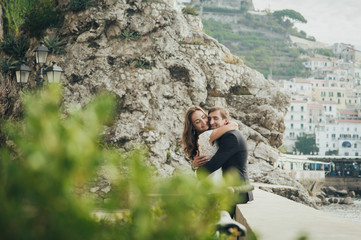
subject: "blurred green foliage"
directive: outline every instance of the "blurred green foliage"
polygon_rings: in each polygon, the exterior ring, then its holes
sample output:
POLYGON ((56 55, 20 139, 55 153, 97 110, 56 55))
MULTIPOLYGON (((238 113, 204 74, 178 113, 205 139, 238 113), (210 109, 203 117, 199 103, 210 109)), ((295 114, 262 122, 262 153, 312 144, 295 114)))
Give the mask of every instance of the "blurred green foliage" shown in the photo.
MULTIPOLYGON (((104 126, 111 124, 114 116, 115 102, 113 97, 108 94, 101 94, 83 109, 66 114, 61 111, 61 87, 54 85, 50 85, 39 93, 24 93, 24 120, 17 122, 8 122, 0 124, 8 139, 7 147, 0 150, 0 239, 173 239, 214 239, 215 223, 218 217, 220 209, 228 209, 236 200, 227 190, 226 185, 235 184, 229 175, 223 185, 214 186, 207 179, 198 182, 195 176, 178 175, 164 179, 159 179, 154 176, 154 170, 147 165, 147 153, 139 150, 124 152, 108 147, 101 136, 104 126), (107 197, 107 201, 96 201, 84 187, 96 177, 96 172, 100 169, 107 169, 107 178, 111 179, 112 188, 107 197), (96 209, 109 214, 119 210, 127 210, 128 214, 114 220, 92 217, 92 211, 96 209)), ((221 235, 221 239, 228 238, 221 235)))

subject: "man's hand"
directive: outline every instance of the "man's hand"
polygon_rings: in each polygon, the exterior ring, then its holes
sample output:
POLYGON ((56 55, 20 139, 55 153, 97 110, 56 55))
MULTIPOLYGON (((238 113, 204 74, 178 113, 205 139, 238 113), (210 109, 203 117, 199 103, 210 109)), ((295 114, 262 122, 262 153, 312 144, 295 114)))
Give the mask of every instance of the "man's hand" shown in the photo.
POLYGON ((200 156, 199 155, 199 151, 197 151, 197 155, 195 156, 192 164, 193 166, 193 168, 197 168, 205 164, 209 159, 208 157, 204 155, 200 156))

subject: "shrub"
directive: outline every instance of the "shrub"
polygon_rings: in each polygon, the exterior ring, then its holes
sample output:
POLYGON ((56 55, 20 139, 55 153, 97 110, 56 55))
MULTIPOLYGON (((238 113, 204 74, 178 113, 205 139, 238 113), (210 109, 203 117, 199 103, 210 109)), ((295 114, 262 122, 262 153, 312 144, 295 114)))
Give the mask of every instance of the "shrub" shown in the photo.
POLYGON ((182 9, 182 13, 185 14, 196 16, 198 16, 198 14, 195 8, 188 6, 186 6, 186 7, 182 9))
POLYGON ((152 68, 151 64, 147 61, 135 59, 133 59, 125 61, 120 64, 120 67, 129 67, 127 66, 131 67, 147 69, 151 69, 152 68))
POLYGON ((7 58, 5 58, 1 56, 0 61, 1 68, 1 72, 4 74, 13 74, 15 71, 16 65, 17 67, 19 63, 20 62, 11 58, 13 57, 7 58))
POLYGON ((16 37, 13 35, 7 35, 0 44, 0 48, 8 55, 12 57, 17 60, 19 60, 23 59, 30 45, 29 39, 25 36, 16 37))
POLYGON ((32 0, 0 0, 0 5, 2 5, 4 12, 4 19, 7 27, 3 30, 9 35, 19 36, 19 31, 20 27, 24 20, 25 15, 26 15, 29 8, 32 0))
POLYGON ((122 30, 120 34, 116 37, 120 39, 131 40, 136 40, 142 37, 142 36, 137 33, 137 32, 125 30, 122 30))
POLYGON ((74 12, 78 12, 83 11, 89 7, 93 7, 97 6, 96 2, 95 2, 91 0, 72 0, 69 6, 69 10, 74 12))
POLYGON ((60 27, 63 22, 63 15, 59 8, 57 9, 53 0, 32 0, 32 4, 26 14, 23 28, 31 37, 35 37, 40 39, 43 34, 44 30, 50 27, 60 27))
POLYGON ((48 48, 50 53, 61 54, 65 53, 64 47, 65 43, 61 40, 60 40, 56 34, 51 34, 46 38, 44 39, 44 43, 47 48, 48 48))
POLYGON ((233 203, 224 185, 216 187, 207 181, 200 181, 198 185, 194 176, 179 175, 163 180, 156 179, 151 168, 145 165, 146 155, 143 151, 121 152, 97 143, 104 124, 111 123, 114 111, 114 99, 108 95, 104 95, 91 102, 86 108, 72 113, 66 118, 60 111, 61 92, 59 87, 51 85, 40 94, 32 95, 25 93, 24 103, 25 109, 24 120, 16 123, 7 122, 4 131, 13 144, 0 152, 0 239, 125 239, 211 239, 214 235, 215 227, 214 223, 219 215, 219 208, 226 209, 233 203), (112 181, 112 189, 107 196, 108 201, 96 203, 93 198, 86 197, 81 189, 94 178, 99 166, 108 171, 112 181), (127 214, 113 219, 91 218, 91 212, 96 208, 105 213, 113 213, 117 210, 127 210, 127 214))
POLYGON ((238 58, 232 55, 226 55, 225 60, 223 60, 227 63, 237 65, 243 65, 243 62, 238 58))

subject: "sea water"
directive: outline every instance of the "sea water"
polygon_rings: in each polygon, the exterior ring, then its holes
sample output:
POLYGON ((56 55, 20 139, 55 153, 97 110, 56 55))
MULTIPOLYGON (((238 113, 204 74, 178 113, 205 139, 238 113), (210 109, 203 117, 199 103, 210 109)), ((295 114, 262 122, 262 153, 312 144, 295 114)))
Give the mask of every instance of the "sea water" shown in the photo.
POLYGON ((342 217, 355 222, 361 224, 361 199, 353 199, 354 203, 354 204, 349 205, 341 204, 332 204, 325 206, 322 207, 321 210, 329 213, 335 215, 342 217))

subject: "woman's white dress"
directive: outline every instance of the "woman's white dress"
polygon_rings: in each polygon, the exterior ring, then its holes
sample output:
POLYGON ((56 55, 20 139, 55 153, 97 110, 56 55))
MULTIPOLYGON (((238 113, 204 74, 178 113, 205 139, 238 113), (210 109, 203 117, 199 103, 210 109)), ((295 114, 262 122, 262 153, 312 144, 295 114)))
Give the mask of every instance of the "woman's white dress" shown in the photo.
MULTIPOLYGON (((208 157, 210 159, 214 156, 217 151, 219 147, 216 141, 214 141, 212 146, 209 142, 210 136, 213 131, 214 130, 208 130, 199 135, 198 140, 198 145, 199 155, 204 155, 208 157)), ((213 183, 220 183, 222 180, 222 169, 220 168, 214 172, 209 175, 213 183)))

